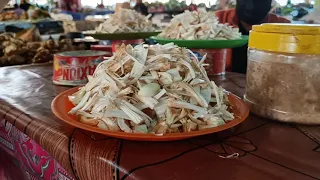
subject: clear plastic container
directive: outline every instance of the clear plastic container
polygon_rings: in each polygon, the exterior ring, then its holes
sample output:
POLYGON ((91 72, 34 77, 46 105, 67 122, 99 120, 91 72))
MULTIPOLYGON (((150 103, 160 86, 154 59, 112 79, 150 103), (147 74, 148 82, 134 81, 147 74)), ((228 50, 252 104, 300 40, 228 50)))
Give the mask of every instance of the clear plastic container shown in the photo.
POLYGON ((263 117, 288 122, 293 122, 309 124, 320 124, 320 55, 287 54, 257 50, 248 48, 248 62, 247 83, 246 92, 244 97, 246 102, 249 103, 252 112, 263 117))
MULTIPOLYGON (((283 35, 276 38, 280 39, 275 46, 271 44, 273 41, 265 40, 262 33, 261 40, 268 45, 256 42, 250 43, 249 41, 248 58, 247 83, 244 99, 250 106, 251 112, 263 117, 286 122, 291 122, 307 124, 320 124, 320 54, 317 49, 303 49, 300 44, 295 44, 288 34, 286 40, 283 35), (287 43, 287 47, 283 45, 287 43), (292 47, 288 46, 289 43, 292 47)), ((303 35, 296 42, 308 44, 305 37, 307 35, 303 35)), ((318 47, 316 43, 312 45, 318 47)))

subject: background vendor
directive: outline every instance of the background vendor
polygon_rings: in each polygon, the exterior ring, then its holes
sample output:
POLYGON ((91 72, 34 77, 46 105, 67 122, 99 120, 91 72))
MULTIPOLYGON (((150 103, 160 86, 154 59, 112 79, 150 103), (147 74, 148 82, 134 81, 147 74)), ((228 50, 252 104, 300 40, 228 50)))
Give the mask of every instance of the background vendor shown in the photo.
MULTIPOLYGON (((236 8, 227 10, 220 11, 216 12, 217 17, 218 16, 220 23, 227 23, 235 27, 238 27, 240 32, 244 35, 249 35, 249 31, 252 29, 252 25, 256 25, 264 23, 290 23, 290 21, 284 18, 276 16, 275 14, 269 13, 271 9, 272 0, 236 0, 236 8)), ((247 63, 247 45, 239 48, 234 48, 232 51, 232 72, 246 73, 247 63)))
POLYGON ((26 12, 28 11, 31 5, 27 0, 21 0, 20 7, 20 8, 26 12))
POLYGON ((16 14, 20 17, 25 11, 23 9, 22 10, 18 4, 14 4, 14 10, 16 14))
POLYGON ((148 13, 148 9, 147 6, 141 1, 143 0, 136 0, 136 5, 134 7, 135 10, 140 13, 146 16, 150 13, 148 13))

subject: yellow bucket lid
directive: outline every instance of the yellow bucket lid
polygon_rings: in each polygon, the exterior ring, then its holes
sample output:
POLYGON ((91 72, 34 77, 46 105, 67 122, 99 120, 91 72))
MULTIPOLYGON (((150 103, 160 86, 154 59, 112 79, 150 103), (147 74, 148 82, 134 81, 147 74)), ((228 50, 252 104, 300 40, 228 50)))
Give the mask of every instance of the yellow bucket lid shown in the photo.
POLYGON ((287 53, 312 54, 320 54, 320 25, 312 25, 290 24, 266 23, 261 25, 255 25, 250 32, 249 44, 247 45, 251 48, 254 48, 262 50, 287 53))

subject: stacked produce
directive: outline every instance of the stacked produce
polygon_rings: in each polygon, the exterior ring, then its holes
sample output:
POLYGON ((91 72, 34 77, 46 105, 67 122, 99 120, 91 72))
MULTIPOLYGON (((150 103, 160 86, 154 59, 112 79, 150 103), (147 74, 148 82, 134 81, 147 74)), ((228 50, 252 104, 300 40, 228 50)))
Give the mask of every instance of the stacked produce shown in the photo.
POLYGON ((0 21, 14 21, 25 20, 29 19, 34 20, 41 19, 50 18, 50 14, 46 11, 38 8, 34 9, 28 9, 30 10, 26 12, 22 12, 22 13, 23 14, 19 15, 14 11, 9 11, 1 12, 0 15, 0 21))
POLYGON ((153 133, 157 135, 161 135, 166 133, 187 132, 211 128, 226 124, 234 119, 230 104, 226 93, 223 88, 216 86, 215 82, 210 81, 203 67, 205 58, 199 59, 188 49, 177 47, 171 43, 164 45, 155 45, 145 49, 142 44, 134 47, 130 45, 122 45, 113 57, 100 63, 92 76, 88 76, 89 82, 77 92, 68 98, 75 106, 69 113, 78 115, 80 122, 106 130, 115 131, 121 131, 129 133, 153 133))
POLYGON ((93 33, 114 33, 135 32, 150 32, 154 31, 154 29, 152 25, 152 23, 147 17, 140 14, 133 10, 127 9, 122 9, 117 12, 109 17, 106 21, 100 24, 93 33))
POLYGON ((44 42, 27 42, 20 39, 16 38, 11 34, 0 34, 0 66, 16 65, 20 64, 37 63, 48 62, 53 60, 53 54, 60 52, 68 51, 73 50, 80 50, 85 48, 81 45, 78 47, 72 45, 72 41, 68 39, 64 39, 59 41, 58 43, 53 40, 49 40, 44 42))
POLYGON ((241 39, 241 34, 238 28, 234 28, 228 25, 224 24, 220 24, 214 12, 199 11, 199 12, 195 11, 191 12, 190 11, 186 11, 183 13, 175 16, 171 21, 170 25, 165 28, 161 34, 159 34, 159 37, 170 39, 195 40, 208 40, 219 39, 223 40, 227 39, 231 40, 236 39, 241 39))
POLYGON ((60 13, 50 13, 51 18, 57 21, 62 21, 63 23, 64 32, 66 33, 71 32, 77 32, 76 23, 77 22, 73 21, 73 17, 71 15, 60 13))
POLYGON ((148 5, 149 12, 156 12, 173 11, 182 11, 188 9, 188 6, 185 1, 182 1, 180 2, 176 0, 169 0, 168 2, 164 3, 158 1, 151 3, 146 3, 147 7, 148 5))
POLYGON ((74 21, 63 21, 63 28, 65 33, 72 32, 78 32, 76 25, 76 22, 74 21))
POLYGON ((23 20, 27 19, 27 13, 25 13, 25 12, 20 15, 22 16, 20 16, 14 11, 8 11, 0 13, 0 21, 10 21, 23 20))
POLYGON ((176 0, 170 0, 166 3, 165 4, 165 10, 169 11, 180 10, 184 10, 188 8, 188 6, 185 1, 180 2, 176 0))
POLYGON ((73 17, 72 16, 68 14, 58 13, 50 13, 50 17, 55 20, 58 21, 73 21, 73 17))
POLYGON ((33 20, 42 19, 51 18, 49 13, 48 12, 48 11, 40 9, 41 8, 37 8, 35 9, 30 11, 30 10, 28 11, 29 15, 28 15, 29 17, 28 18, 33 20))

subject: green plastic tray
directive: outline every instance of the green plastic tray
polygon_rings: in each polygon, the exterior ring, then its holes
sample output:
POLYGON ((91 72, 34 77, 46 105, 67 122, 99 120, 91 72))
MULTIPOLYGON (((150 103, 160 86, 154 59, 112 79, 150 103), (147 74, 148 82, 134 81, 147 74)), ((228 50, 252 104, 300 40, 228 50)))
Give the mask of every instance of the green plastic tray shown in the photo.
POLYGON ((149 37, 158 35, 161 32, 137 32, 133 33, 115 33, 111 34, 103 33, 98 33, 94 34, 88 33, 84 33, 85 36, 90 36, 96 39, 103 40, 131 40, 142 39, 149 38, 149 37))
POLYGON ((154 36, 150 37, 150 39, 152 39, 156 41, 157 43, 161 44, 165 44, 173 42, 175 44, 181 47, 191 48, 204 49, 213 49, 230 48, 234 48, 243 46, 247 44, 248 42, 249 37, 244 35, 243 35, 241 39, 231 40, 180 40, 166 39, 154 36))

